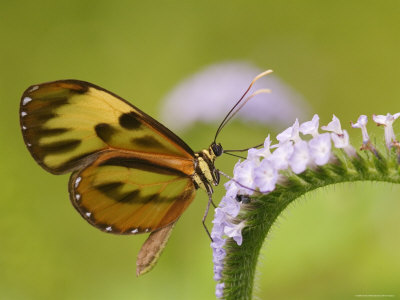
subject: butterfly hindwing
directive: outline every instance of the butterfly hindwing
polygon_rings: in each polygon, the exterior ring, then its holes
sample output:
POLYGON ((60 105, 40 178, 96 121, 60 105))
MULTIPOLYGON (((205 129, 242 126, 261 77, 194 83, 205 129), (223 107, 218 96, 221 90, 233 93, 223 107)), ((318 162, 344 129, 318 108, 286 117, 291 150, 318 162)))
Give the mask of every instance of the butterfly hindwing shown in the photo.
POLYGON ((142 246, 138 254, 136 266, 137 266, 136 272, 137 276, 143 275, 148 272, 154 267, 158 260, 158 259, 166 245, 170 236, 175 223, 171 223, 171 224, 161 229, 151 233, 146 240, 142 246))
POLYGON ((186 173, 190 168, 191 161, 183 160, 174 162, 169 161, 165 164, 152 161, 151 156, 139 158, 134 156, 127 152, 123 153, 119 151, 109 151, 101 155, 91 164, 82 170, 75 172, 71 177, 69 185, 71 200, 74 206, 83 217, 94 226, 104 231, 119 234, 133 234, 145 232, 151 232, 164 227, 176 221, 191 202, 195 195, 195 188, 191 177, 186 173), (176 169, 173 165, 186 165, 180 169, 176 169))
POLYGON ((57 174, 65 173, 77 170, 95 160, 103 150, 117 149, 167 155, 189 159, 193 159, 193 151, 178 137, 163 125, 121 98, 97 86, 86 82, 74 80, 61 80, 32 86, 25 91, 21 100, 20 114, 22 131, 26 145, 37 162, 48 171, 57 174))

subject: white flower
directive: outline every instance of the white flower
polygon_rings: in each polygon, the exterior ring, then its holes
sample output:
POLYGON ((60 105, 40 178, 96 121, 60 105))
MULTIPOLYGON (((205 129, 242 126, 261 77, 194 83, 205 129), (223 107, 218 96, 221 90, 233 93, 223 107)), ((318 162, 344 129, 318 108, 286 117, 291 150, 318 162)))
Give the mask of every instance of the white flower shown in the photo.
POLYGON ((331 133, 331 137, 335 147, 337 148, 341 148, 345 151, 348 156, 355 157, 357 156, 356 151, 350 144, 349 141, 349 136, 347 131, 345 130, 343 130, 343 134, 339 135, 335 133, 331 133))
POLYGON ((213 279, 216 281, 218 281, 222 279, 222 277, 223 265, 214 265, 214 275, 213 279))
POLYGON ((331 155, 331 138, 329 133, 323 133, 325 134, 321 134, 314 138, 309 141, 309 145, 310 153, 311 157, 316 164, 318 165, 322 165, 326 164, 329 160, 331 155))
POLYGON ((270 135, 268 135, 264 142, 264 147, 257 150, 257 156, 265 158, 269 157, 271 155, 270 146, 271 146, 270 135))
POLYGON ((215 211, 214 218, 212 222, 214 225, 211 234, 212 238, 222 238, 223 233, 223 229, 228 221, 227 220, 227 216, 225 212, 221 206, 220 206, 215 209, 215 211))
POLYGON ((312 121, 308 121, 301 124, 299 129, 301 133, 305 135, 309 134, 315 137, 320 133, 318 133, 319 121, 319 117, 316 113, 311 120, 312 121))
POLYGON ((357 123, 355 123, 351 122, 351 126, 354 128, 360 128, 362 132, 363 143, 365 144, 369 142, 369 137, 366 126, 368 119, 366 115, 360 115, 360 116, 357 121, 357 123))
POLYGON ((228 223, 226 227, 225 225, 224 232, 228 237, 232 237, 239 246, 242 244, 242 236, 241 232, 242 230, 245 226, 245 221, 243 221, 238 224, 234 224, 228 223))
POLYGON ((395 120, 400 116, 400 113, 395 113, 397 114, 391 115, 389 112, 386 116, 382 115, 373 115, 373 118, 374 122, 385 127, 385 137, 386 145, 389 149, 392 145, 393 141, 396 141, 396 138, 393 129, 392 125, 395 120))
MULTIPOLYGON (((214 260, 218 266, 219 264, 220 266, 220 260, 221 260, 226 257, 226 252, 224 248, 223 247, 225 244, 226 242, 227 241, 219 236, 215 235, 213 237, 212 235, 213 241, 210 245, 214 252, 214 260)), ((222 230, 222 235, 224 234, 222 230)))
POLYGON ((334 114, 332 120, 327 126, 322 126, 321 129, 327 131, 333 132, 339 135, 343 134, 341 127, 340 121, 334 114))
POLYGON ((293 152, 293 146, 292 142, 286 142, 278 147, 272 154, 269 158, 267 159, 271 161, 275 169, 280 170, 289 168, 288 167, 288 163, 289 159, 293 152))
POLYGON ((347 131, 345 130, 341 131, 344 132, 341 134, 331 133, 331 137, 335 147, 338 148, 344 148, 349 146, 349 136, 347 131))
POLYGON ((308 145, 309 144, 305 141, 300 141, 294 145, 294 150, 289 160, 289 164, 294 173, 298 174, 304 172, 307 167, 308 164, 310 160, 310 153, 308 145))
POLYGON ((221 298, 223 297, 224 283, 218 283, 216 286, 216 290, 215 294, 217 298, 221 298))
POLYGON ((278 172, 274 167, 271 161, 264 159, 259 166, 255 169, 254 173, 256 186, 260 189, 261 192, 267 192, 271 191, 275 189, 275 185, 278 179, 278 172))
POLYGON ((290 127, 285 130, 281 133, 276 136, 278 137, 276 137, 279 142, 279 145, 284 144, 289 141, 291 141, 296 142, 300 140, 299 133, 299 123, 297 117, 296 120, 294 124, 290 127))
POLYGON ((253 161, 249 160, 245 160, 244 162, 240 163, 240 162, 235 165, 234 172, 234 179, 242 185, 240 186, 239 187, 239 192, 250 194, 250 195, 254 193, 253 189, 255 188, 254 177, 254 170, 257 165, 253 161), (251 189, 246 189, 245 187, 249 188, 251 189))
POLYGON ((231 217, 236 217, 239 213, 241 207, 240 202, 236 201, 236 199, 226 198, 224 197, 223 199, 225 198, 225 202, 223 207, 222 208, 222 209, 225 213, 231 217))
POLYGON ((385 126, 392 125, 395 119, 396 120, 400 115, 400 113, 395 113, 397 114, 391 115, 389 112, 386 116, 384 115, 375 115, 374 113, 373 118, 374 122, 378 124, 379 125, 383 125, 385 126))
POLYGON ((238 187, 234 181, 229 181, 225 183, 224 186, 227 192, 226 193, 226 197, 233 198, 234 200, 238 192, 238 187))
POLYGON ((248 151, 247 160, 251 160, 252 161, 257 165, 261 162, 260 161, 259 149, 254 148, 250 148, 248 151))

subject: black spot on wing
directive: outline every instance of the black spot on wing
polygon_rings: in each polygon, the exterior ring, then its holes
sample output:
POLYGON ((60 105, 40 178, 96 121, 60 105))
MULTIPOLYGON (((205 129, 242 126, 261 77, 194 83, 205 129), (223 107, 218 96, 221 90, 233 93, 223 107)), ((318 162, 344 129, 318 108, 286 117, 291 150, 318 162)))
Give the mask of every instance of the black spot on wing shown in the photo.
POLYGON ((66 173, 64 172, 69 172, 75 169, 80 168, 94 161, 99 154, 98 150, 90 152, 83 153, 74 157, 73 157, 58 167, 54 167, 54 172, 57 174, 66 173))
POLYGON ((140 204, 145 204, 151 202, 171 202, 176 199, 172 197, 163 197, 159 194, 153 194, 145 196, 141 196, 140 190, 137 189, 132 191, 127 192, 123 192, 122 189, 125 184, 121 182, 111 182, 95 186, 95 188, 105 195, 109 198, 117 202, 135 204, 133 203, 140 204))
POLYGON ((141 147, 156 148, 165 148, 165 146, 152 136, 146 136, 142 137, 130 139, 132 143, 141 147))
POLYGON ((34 121, 39 121, 40 123, 44 123, 53 118, 57 117, 57 114, 50 112, 48 112, 37 114, 35 111, 34 120, 31 122, 35 124, 35 122, 34 121))
POLYGON ((37 136, 41 137, 45 137, 56 136, 66 132, 70 130, 66 128, 51 128, 53 129, 45 128, 38 128, 36 132, 37 136))
POLYGON ((45 115, 54 114, 55 112, 58 108, 68 104, 68 98, 64 97, 58 97, 56 98, 48 98, 50 99, 42 98, 35 98, 31 101, 25 105, 22 105, 22 109, 27 111, 28 116, 32 116, 35 118, 40 118, 45 115))
POLYGON ((126 193, 116 200, 119 202, 126 203, 133 203, 138 202, 135 200, 137 200, 140 193, 140 191, 138 190, 134 190, 134 191, 127 193, 126 193))
POLYGON ((137 115, 133 112, 129 112, 131 113, 126 113, 121 115, 119 118, 119 123, 123 128, 131 130, 136 129, 138 129, 142 124, 138 119, 137 115))
POLYGON ((113 182, 97 185, 94 187, 109 198, 114 200, 118 202, 123 202, 128 203, 132 201, 134 197, 138 195, 139 191, 137 190, 129 192, 122 192, 121 189, 124 185, 124 183, 122 182, 116 181, 118 182, 113 182))
POLYGON ((159 194, 152 194, 147 196, 139 198, 139 203, 144 204, 146 204, 150 202, 159 203, 167 203, 172 202, 176 200, 176 197, 164 197, 159 194))
POLYGON ((112 136, 116 133, 116 129, 114 129, 111 125, 104 123, 99 123, 101 124, 97 124, 94 128, 97 135, 97 136, 105 142, 108 143, 111 141, 112 136))
POLYGON ((39 104, 39 105, 44 103, 46 104, 45 108, 52 109, 54 109, 62 106, 68 104, 68 97, 64 96, 52 96, 51 94, 49 95, 44 95, 34 99, 35 100, 27 104, 30 105, 28 104, 32 103, 33 106, 36 100, 39 104))
POLYGON ((51 98, 59 94, 66 95, 70 96, 74 94, 83 94, 87 92, 89 88, 89 84, 85 82, 76 80, 60 80, 31 86, 27 89, 27 93, 43 98, 51 98), (37 89, 31 90, 35 87, 39 87, 37 89))
POLYGON ((58 117, 57 110, 58 108, 63 106, 68 103, 68 99, 64 97, 59 98, 52 98, 48 100, 44 99, 35 99, 26 105, 27 112, 27 116, 22 118, 27 120, 27 122, 30 123, 29 126, 30 127, 41 125, 51 119, 58 117))
POLYGON ((169 167, 157 165, 153 163, 146 160, 133 157, 113 157, 103 162, 98 166, 118 166, 152 172, 160 174, 173 175, 183 176, 187 177, 186 174, 178 170, 169 167))
POLYGON ((63 83, 62 87, 63 87, 70 90, 71 92, 79 94, 83 94, 87 92, 89 88, 89 86, 83 82, 82 81, 72 80, 64 80, 63 83))
POLYGON ((129 203, 134 203, 138 196, 140 192, 139 190, 135 190, 128 192, 122 192, 121 190, 122 188, 125 184, 122 182, 109 182, 111 183, 107 183, 95 186, 95 188, 105 195, 109 198, 115 200, 116 202, 129 203))
POLYGON ((122 182, 109 182, 111 183, 99 184, 101 185, 96 185, 95 188, 103 194, 107 196, 108 198, 113 199, 118 202, 118 198, 121 197, 121 192, 120 190, 122 186, 123 188, 124 183, 122 182))
POLYGON ((77 139, 72 139, 68 140, 51 143, 46 145, 40 146, 45 155, 50 154, 59 154, 71 151, 78 147, 81 144, 81 140, 77 139))
POLYGON ((124 184, 125 183, 117 181, 119 182, 113 182, 97 185, 94 187, 97 189, 102 192, 102 193, 107 194, 111 191, 118 189, 124 185, 124 184))

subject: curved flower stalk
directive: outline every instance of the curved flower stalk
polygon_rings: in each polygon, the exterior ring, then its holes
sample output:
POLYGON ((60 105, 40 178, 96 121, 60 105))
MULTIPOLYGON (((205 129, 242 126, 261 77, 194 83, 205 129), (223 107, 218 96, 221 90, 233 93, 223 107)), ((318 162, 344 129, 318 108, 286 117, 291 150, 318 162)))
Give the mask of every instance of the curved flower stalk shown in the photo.
POLYGON ((363 136, 363 144, 358 152, 350 143, 348 132, 341 128, 340 121, 335 115, 329 124, 319 128, 319 118, 316 114, 311 121, 300 124, 296 118, 295 124, 276 136, 278 143, 271 146, 270 136, 267 137, 262 149, 249 149, 247 159, 235 165, 233 179, 225 184, 227 192, 216 209, 213 224, 211 246, 213 250, 214 278, 217 282, 216 289, 216 298, 233 299, 250 299, 252 295, 253 282, 257 260, 261 246, 273 223, 284 209, 293 201, 307 192, 331 184, 354 181, 382 181, 400 183, 400 145, 395 136, 392 125, 400 114, 373 115, 373 121, 384 128, 386 150, 384 155, 377 150, 369 138, 366 126, 368 119, 365 115, 360 116, 356 123, 351 123, 352 128, 360 128, 363 136), (324 133, 319 133, 320 128, 324 133))

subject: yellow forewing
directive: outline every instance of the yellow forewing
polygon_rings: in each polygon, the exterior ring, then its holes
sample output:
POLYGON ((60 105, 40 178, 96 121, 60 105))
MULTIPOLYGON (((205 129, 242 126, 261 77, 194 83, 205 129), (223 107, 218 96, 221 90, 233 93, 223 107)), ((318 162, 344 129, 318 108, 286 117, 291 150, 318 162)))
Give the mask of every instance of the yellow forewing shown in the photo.
MULTIPOLYGON (((101 155, 98 159, 81 171, 75 172, 71 178, 69 186, 72 204, 89 223, 104 231, 120 234, 133 234, 153 231, 164 227, 176 221, 191 202, 195 195, 195 188, 191 177, 182 170, 190 170, 188 166, 178 170, 167 165, 158 164, 153 161, 151 156, 139 158, 116 151, 111 151, 101 155)), ((188 165, 192 163, 187 160, 181 160, 181 165, 188 165)))
POLYGON ((193 159, 193 151, 182 140, 161 124, 121 98, 101 88, 86 82, 74 80, 62 80, 30 87, 24 93, 21 100, 20 118, 24 139, 30 151, 39 164, 49 171, 57 174, 69 172, 88 164, 96 159, 102 151, 113 149, 168 155, 188 159, 193 159))

